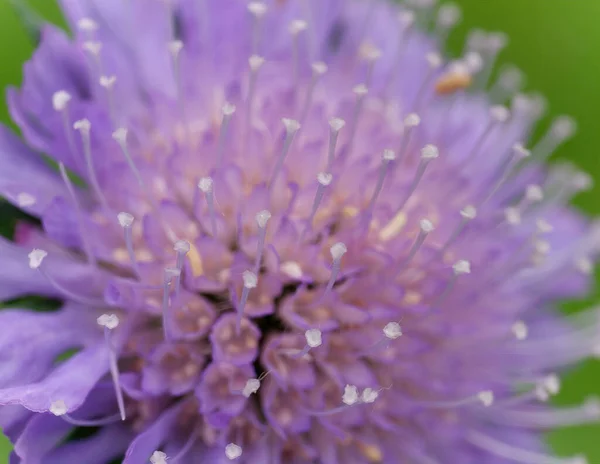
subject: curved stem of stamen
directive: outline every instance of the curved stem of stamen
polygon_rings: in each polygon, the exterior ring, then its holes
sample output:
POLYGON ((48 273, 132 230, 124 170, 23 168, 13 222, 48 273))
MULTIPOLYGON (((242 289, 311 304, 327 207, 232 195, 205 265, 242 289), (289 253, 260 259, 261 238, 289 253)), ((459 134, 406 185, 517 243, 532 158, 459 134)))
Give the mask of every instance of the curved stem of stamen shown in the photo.
POLYGON ((99 307, 97 306, 104 307, 108 305, 102 300, 98 300, 78 295, 72 292, 64 287, 60 284, 48 273, 47 273, 41 265, 38 269, 39 271, 49 282, 56 290, 67 298, 74 301, 82 304, 88 306, 99 307))
POLYGON ((126 415, 122 390, 120 383, 120 377, 118 367, 117 354, 112 342, 112 330, 105 326, 104 331, 105 342, 107 346, 109 357, 109 366, 114 386, 121 419, 123 422, 126 418, 126 415))
POLYGON ((116 414, 112 415, 105 418, 88 420, 86 419, 78 419, 66 414, 59 416, 64 420, 70 424, 79 427, 99 427, 108 425, 124 420, 120 412, 116 414))

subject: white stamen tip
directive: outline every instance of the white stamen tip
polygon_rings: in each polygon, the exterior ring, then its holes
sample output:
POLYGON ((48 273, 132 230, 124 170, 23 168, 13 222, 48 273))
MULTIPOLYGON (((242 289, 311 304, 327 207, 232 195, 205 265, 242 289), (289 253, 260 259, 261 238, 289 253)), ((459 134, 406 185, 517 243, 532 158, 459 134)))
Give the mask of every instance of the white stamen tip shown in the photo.
POLYGON ((282 264, 280 268, 283 273, 295 279, 300 279, 303 275, 302 269, 298 263, 293 261, 287 261, 282 264))
POLYGON ((471 272, 470 263, 469 261, 463 260, 459 260, 459 261, 455 263, 452 267, 455 274, 456 275, 468 274, 471 272))
POLYGON ((127 139, 128 131, 126 128, 122 127, 115 130, 112 135, 113 139, 120 143, 125 143, 127 139))
POLYGON ((23 208, 30 207, 36 204, 36 198, 32 195, 28 193, 24 192, 22 192, 16 195, 16 201, 19 207, 23 208))
POLYGON ((536 240, 533 245, 535 250, 538 254, 545 255, 546 255, 550 252, 551 248, 551 244, 547 241, 543 240, 536 240))
POLYGON ((82 119, 74 122, 73 127, 76 130, 78 130, 82 132, 89 132, 91 128, 91 124, 89 120, 87 119, 82 119))
POLYGON ((560 139, 565 139, 571 137, 575 132, 577 128, 576 123, 574 119, 568 116, 560 116, 553 122, 551 128, 552 134, 556 137, 560 139))
POLYGON ((117 216, 119 224, 123 227, 130 227, 134 221, 134 217, 130 213, 124 212, 120 212, 117 216))
POLYGON ((50 406, 49 410, 53 415, 58 416, 62 416, 66 414, 68 410, 66 403, 62 400, 56 400, 58 401, 53 401, 50 406))
POLYGON ((191 246, 189 242, 185 240, 178 240, 174 245, 173 249, 178 253, 182 253, 185 254, 189 252, 191 248, 191 246))
POLYGON ((421 158, 427 160, 438 158, 439 154, 438 148, 436 146, 432 145, 426 145, 421 151, 421 158))
POLYGON ((257 223, 260 228, 264 228, 267 224, 268 220, 271 218, 271 214, 268 210, 264 210, 257 213, 255 218, 257 223))
POLYGON ((344 392, 342 398, 343 403, 347 405, 351 405, 355 404, 358 400, 359 399, 358 390, 356 386, 347 384, 345 387, 344 392))
POLYGON ((236 110, 236 106, 228 102, 223 105, 222 110, 223 115, 227 116, 231 116, 236 110))
POLYGON ((256 55, 252 55, 249 59, 249 64, 252 71, 256 71, 264 64, 265 60, 263 57, 256 55))
POLYGON ((359 97, 365 96, 368 92, 368 89, 366 85, 364 84, 358 84, 352 89, 353 93, 359 97))
POLYGON ((376 400, 379 395, 379 392, 371 388, 368 387, 363 390, 361 397, 362 402, 365 403, 372 403, 376 400))
POLYGON ((512 149, 515 154, 520 158, 526 158, 530 156, 531 154, 530 150, 526 149, 521 143, 517 143, 513 145, 512 149))
POLYGON ((429 233, 433 231, 434 229, 432 222, 427 219, 421 219, 419 223, 421 230, 425 233, 429 233))
POLYGON ((578 171, 573 177, 572 182, 573 187, 578 191, 582 191, 589 190, 593 185, 593 178, 587 173, 582 171, 578 171))
POLYGON ((513 207, 509 207, 505 209, 504 214, 506 222, 510 225, 519 225, 521 222, 521 215, 518 209, 518 208, 513 207))
POLYGON ((538 202, 543 200, 544 196, 544 194, 542 188, 538 185, 528 185, 526 188, 525 195, 527 199, 533 202, 538 202))
POLYGON ((249 270, 245 270, 242 275, 243 283, 244 287, 250 289, 255 288, 257 285, 258 279, 257 275, 253 272, 249 270))
POLYGON ((374 44, 369 41, 362 43, 359 49, 359 55, 364 59, 371 62, 375 61, 381 57, 382 51, 375 46, 374 44))
POLYGON ((476 52, 472 51, 465 55, 464 61, 467 66, 469 70, 470 74, 476 74, 482 69, 483 65, 483 60, 480 54, 476 52))
POLYGON ((585 275, 590 275, 593 271, 594 267, 593 263, 589 258, 585 257, 582 257, 575 260, 575 266, 578 271, 585 275))
POLYGON ((320 330, 318 329, 310 329, 305 332, 305 336, 307 344, 309 347, 314 348, 321 346, 322 342, 322 334, 320 330))
POLYGON ((454 26, 460 21, 461 17, 461 11, 459 7, 454 4, 450 3, 440 6, 438 11, 437 24, 443 28, 449 28, 454 26))
POLYGON ((117 315, 115 314, 103 314, 97 318, 97 322, 99 326, 105 327, 112 330, 116 328, 119 324, 119 319, 117 315))
POLYGON ((405 26, 403 27, 408 27, 415 23, 415 15, 413 11, 409 10, 402 10, 398 15, 398 19, 401 25, 405 26))
POLYGON ((180 52, 183 48, 184 44, 181 40, 173 40, 168 43, 168 47, 169 51, 173 57, 177 57, 180 52))
POLYGON ((386 149, 383 151, 382 158, 385 161, 392 161, 396 159, 396 155, 394 151, 390 149, 386 149))
POLYGON ((468 205, 460 211, 460 213, 463 218, 471 220, 475 218, 477 214, 477 211, 475 207, 471 205, 468 205))
POLYGON ((560 378, 555 374, 550 374, 544 378, 542 383, 547 392, 552 395, 556 395, 559 393, 561 385, 560 378))
POLYGON ((583 403, 584 410, 587 416, 592 419, 596 418, 600 418, 600 401, 597 397, 593 397, 585 400, 584 405, 583 403))
POLYGON ((546 234, 552 232, 553 228, 553 227, 549 222, 542 218, 538 218, 537 220, 536 218, 536 228, 538 232, 542 234, 546 234))
POLYGON ((479 392, 477 396, 479 400, 486 407, 488 407, 492 405, 494 401, 494 393, 489 390, 479 392))
POLYGON ((85 32, 93 32, 97 30, 98 26, 96 22, 90 18, 86 17, 84 17, 77 21, 77 27, 81 30, 85 32))
POLYGON ((250 2, 248 5, 248 11, 256 17, 262 17, 267 11, 267 6, 265 3, 261 2, 250 2))
POLYGON ((296 19, 291 22, 288 29, 291 34, 295 35, 307 29, 308 25, 309 24, 305 21, 300 19, 296 19))
POLYGON ((234 443, 229 443, 225 448, 225 454, 228 459, 233 460, 237 459, 238 458, 242 455, 242 448, 238 445, 234 443))
POLYGON ((526 339, 528 335, 528 327, 525 322, 519 320, 512 325, 511 330, 517 340, 521 341, 526 339))
POLYGON ((506 122, 509 118, 510 114, 509 110, 505 107, 501 105, 495 105, 497 106, 492 106, 490 109, 490 115, 494 121, 502 123, 502 122, 506 122))
POLYGON ((331 130, 335 132, 339 132, 345 125, 346 124, 344 120, 340 118, 333 118, 329 120, 329 123, 331 130))
POLYGON ((213 186, 213 182, 212 178, 208 177, 202 177, 198 183, 198 187, 202 192, 207 193, 212 192, 213 186))
POLYGON ((426 59, 428 64, 431 69, 435 69, 439 68, 442 64, 442 57, 437 53, 431 52, 426 54, 426 59))
POLYGON ((167 464, 167 460, 168 458, 166 454, 164 452, 160 451, 154 451, 150 459, 151 464, 167 464))
POLYGON ((251 378, 253 379, 248 379, 246 383, 242 392, 243 395, 247 398, 248 398, 259 390, 261 384, 260 380, 259 380, 255 378, 251 378))
POLYGON ((403 121, 406 128, 418 127, 421 121, 420 116, 415 113, 410 113, 405 117, 404 121, 403 121))
POLYGON ((316 62, 311 65, 312 70, 315 75, 323 75, 327 72, 328 68, 328 66, 323 62, 316 62))
POLYGON ((330 249, 330 252, 334 260, 338 260, 339 259, 347 252, 347 248, 345 244, 341 242, 337 242, 339 243, 335 243, 330 249))
POLYGON ((485 48, 488 52, 496 53, 500 50, 506 47, 508 43, 508 37, 506 34, 499 32, 495 32, 493 33, 489 33, 486 39, 485 48))
POLYGON ((288 134, 292 134, 298 131, 301 127, 300 123, 296 120, 288 118, 282 118, 282 122, 284 125, 288 134))
POLYGON ((109 76, 104 76, 104 75, 99 78, 99 81, 100 85, 108 89, 112 87, 116 81, 116 76, 113 75, 109 76))
POLYGON ((170 281, 174 278, 179 277, 181 274, 181 270, 177 268, 171 268, 169 267, 164 269, 164 278, 166 281, 170 281))
POLYGON ((29 267, 32 269, 38 269, 41 265, 44 259, 47 255, 46 251, 42 249, 34 249, 28 254, 29 262, 29 267))
POLYGON ((93 41, 87 41, 83 43, 82 48, 86 51, 95 56, 99 56, 101 49, 102 51, 102 44, 101 42, 93 41))
POLYGON ((389 322, 384 326, 383 331, 384 334, 388 339, 393 340, 398 338, 403 335, 402 334, 402 330, 400 324, 397 322, 389 322))
POLYGON ((326 186, 330 185, 331 182, 333 177, 331 173, 321 172, 317 175, 317 180, 321 185, 326 186))
POLYGON ((71 95, 67 91, 61 90, 54 93, 52 98, 52 102, 54 110, 59 111, 64 110, 71 99, 71 95))

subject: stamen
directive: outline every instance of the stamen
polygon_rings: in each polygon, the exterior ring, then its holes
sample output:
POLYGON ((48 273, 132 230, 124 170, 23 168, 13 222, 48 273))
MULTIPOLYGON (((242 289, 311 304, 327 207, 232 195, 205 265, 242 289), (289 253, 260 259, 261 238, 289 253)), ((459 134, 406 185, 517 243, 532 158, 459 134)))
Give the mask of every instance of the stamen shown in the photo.
POLYGON ((516 167, 525 159, 531 155, 531 152, 525 148, 519 143, 515 143, 512 148, 509 156, 507 160, 503 162, 500 168, 500 176, 498 180, 490 191, 484 198, 481 205, 485 204, 504 184, 511 175, 516 167))
POLYGON ((418 404, 430 408, 451 408, 480 403, 487 408, 492 405, 494 401, 494 395, 492 391, 488 390, 484 390, 475 394, 462 399, 450 401, 417 401, 418 404))
POLYGON ((115 129, 119 126, 116 120, 113 90, 114 85, 116 82, 116 76, 112 75, 110 76, 106 76, 102 75, 99 79, 100 85, 106 89, 108 110, 109 110, 109 117, 112 124, 115 129))
POLYGON ((85 224, 85 220, 73 186, 69 178, 63 163, 59 161, 59 168, 63 181, 66 186, 72 201, 74 207, 79 229, 81 239, 87 258, 88 264, 95 267, 97 263, 87 232, 85 224))
POLYGON ((313 221, 320 204, 324 195, 325 188, 330 185, 333 177, 331 173, 320 172, 317 176, 317 180, 319 184, 312 207, 310 215, 308 219, 305 227, 301 236, 301 239, 303 239, 305 234, 312 226, 313 221))
POLYGON ((90 135, 91 125, 90 121, 86 119, 82 119, 75 122, 73 126, 74 129, 79 131, 81 136, 84 155, 86 162, 88 176, 93 189, 96 196, 105 211, 110 211, 105 197, 103 194, 97 179, 92 159, 91 146, 91 140, 90 135))
POLYGON ((104 336, 109 355, 109 365, 117 399, 120 415, 122 421, 126 420, 126 415, 122 391, 120 383, 117 356, 116 350, 112 342, 112 332, 119 324, 119 318, 114 314, 103 314, 97 318, 97 323, 104 328, 104 336))
POLYGON ((301 350, 295 353, 291 354, 290 358, 296 359, 301 358, 307 354, 310 350, 310 349, 319 347, 322 343, 322 332, 318 329, 308 329, 305 333, 306 343, 305 347, 301 350))
POLYGON ((525 322, 519 320, 512 325, 511 330, 517 340, 520 341, 526 340, 528 335, 528 327, 525 322))
POLYGON ((524 75, 520 69, 515 66, 507 66, 501 72, 496 82, 490 90, 491 101, 501 103, 515 96, 519 91, 523 85, 524 79, 524 75))
POLYGON ((300 72, 300 54, 299 39, 298 37, 301 32, 306 30, 308 25, 305 20, 297 19, 291 22, 288 29, 289 32, 292 36, 293 69, 293 79, 294 89, 298 89, 298 85, 300 72))
POLYGON ((322 76, 326 73, 328 68, 326 64, 322 62, 316 62, 311 65, 312 69, 312 77, 308 87, 303 106, 302 110, 300 114, 300 121, 303 122, 306 118, 311 106, 314 93, 314 90, 319 79, 322 76))
POLYGON ((507 108, 503 106, 498 105, 490 108, 490 120, 484 130, 476 141, 471 151, 463 163, 463 165, 469 164, 477 157, 494 128, 499 124, 506 122, 509 118, 510 114, 507 108))
POLYGON ((438 43, 443 45, 447 43, 447 39, 450 32, 461 20, 461 10, 455 3, 446 3, 439 7, 436 23, 436 31, 438 38, 438 43))
POLYGON ((374 46, 371 42, 367 41, 362 44, 359 49, 359 54, 362 59, 366 61, 367 67, 364 82, 368 89, 369 85, 370 86, 372 78, 373 71, 375 64, 379 58, 381 58, 382 54, 381 50, 374 46))
POLYGON ((183 94, 181 75, 180 53, 184 45, 181 40, 173 40, 168 43, 168 49, 172 59, 172 64, 174 77, 176 88, 176 96, 182 122, 185 126, 188 138, 188 142, 191 142, 188 125, 186 123, 186 113, 185 100, 183 94))
POLYGON ((326 411, 319 411, 305 410, 306 413, 312 416, 320 417, 333 415, 343 411, 357 404, 369 404, 374 402, 378 398, 380 391, 391 388, 392 387, 383 388, 379 390, 375 390, 371 388, 366 387, 360 395, 356 386, 347 384, 345 387, 342 399, 343 405, 326 411))
POLYGON ((92 19, 88 17, 83 17, 77 21, 77 28, 83 32, 87 36, 85 40, 92 40, 95 38, 95 34, 98 29, 98 24, 92 19))
POLYGON ((434 229, 432 222, 427 219, 422 219, 419 224, 420 225, 420 229, 419 233, 408 254, 400 263, 398 267, 397 272, 399 272, 405 268, 409 264, 423 244, 429 233, 433 231, 434 229))
POLYGON ((426 55, 426 59, 428 64, 429 69, 420 87, 417 92, 413 105, 413 112, 419 113, 424 99, 426 95, 426 91, 431 87, 430 85, 433 78, 436 72, 442 64, 442 59, 439 54, 430 52, 426 55))
POLYGON ((260 68, 261 68, 265 61, 263 57, 256 55, 252 55, 249 59, 250 73, 249 80, 248 93, 246 99, 246 115, 244 123, 244 139, 246 139, 249 133, 251 122, 253 109, 254 97, 255 92, 257 75, 260 68))
POLYGON ((508 41, 506 34, 496 32, 496 33, 483 34, 482 36, 478 38, 478 50, 474 50, 481 53, 484 62, 483 67, 477 78, 477 89, 483 89, 487 88, 489 80, 495 65, 496 60, 500 51, 505 47, 508 41))
POLYGON ((414 131, 414 128, 419 126, 421 121, 419 116, 414 113, 409 113, 405 118, 403 122, 404 131, 401 140, 400 147, 399 147, 397 160, 395 164, 397 167, 401 164, 406 154, 410 141, 411 136, 414 131))
POLYGON ((164 268, 163 287, 162 316, 164 339, 169 342, 172 341, 171 318, 169 313, 170 309, 170 285, 173 278, 180 277, 181 271, 176 268, 164 268))
POLYGON ((331 276, 323 294, 320 299, 321 300, 331 291, 337 279, 338 275, 340 271, 342 256, 347 252, 347 248, 345 244, 341 242, 337 242, 329 249, 333 259, 331 276))
POLYGON ((58 400, 51 403, 49 410, 54 416, 60 417, 68 423, 80 427, 98 427, 112 424, 118 422, 121 418, 120 413, 105 418, 92 420, 78 419, 70 416, 67 412, 68 408, 63 400, 58 400))
POLYGON ((72 98, 70 94, 62 89, 53 94, 52 101, 54 110, 60 113, 62 119, 64 132, 66 137, 70 153, 75 162, 77 159, 77 152, 73 137, 71 130, 71 126, 68 108, 69 103, 72 98))
POLYGON ((533 204, 541 202, 544 198, 544 193, 542 189, 539 185, 531 184, 526 186, 526 190, 523 196, 519 202, 516 207, 521 213, 525 212, 528 207, 533 204))
POLYGON ((271 218, 271 214, 268 210, 263 210, 256 215, 256 221, 259 228, 259 234, 254 271, 255 275, 259 273, 262 256, 264 250, 266 233, 266 228, 268 220, 271 218))
POLYGON ((258 53, 261 37, 261 20, 267 12, 267 5, 262 2, 255 1, 248 4, 248 11, 253 15, 252 48, 252 54, 258 53))
POLYGON ((357 126, 361 115, 362 109, 364 105, 364 100, 368 92, 368 88, 363 84, 359 84, 353 88, 353 92, 356 97, 355 105, 352 114, 350 122, 349 130, 348 153, 349 155, 352 151, 357 130, 357 126))
POLYGON ((389 164, 397 158, 393 150, 385 149, 382 155, 382 163, 376 186, 369 203, 366 209, 366 216, 370 218, 376 201, 383 187, 384 182, 389 170, 389 164))
POLYGON ((217 148, 217 166, 219 170, 222 166, 223 158, 223 154, 225 149, 230 120, 236 109, 235 105, 226 102, 222 108, 223 117, 219 134, 219 138, 217 148))
POLYGON ((576 130, 576 123, 571 117, 565 116, 560 116, 554 120, 549 130, 535 146, 532 150, 533 156, 532 158, 538 161, 542 162, 548 158, 560 145, 571 137, 572 137, 576 130))
POLYGON ((87 306, 97 307, 98 306, 103 307, 107 304, 102 300, 98 300, 75 294, 61 285, 48 273, 45 270, 42 266, 43 261, 47 255, 47 251, 40 249, 34 249, 28 254, 29 262, 29 266, 31 269, 38 270, 59 293, 69 299, 87 306))
POLYGON ((157 450, 158 451, 154 451, 150 459, 151 464, 168 464, 167 461, 169 459, 165 453, 157 450))
POLYGON ((406 49, 406 45, 410 38, 415 20, 414 12, 406 10, 407 11, 401 11, 398 18, 402 32, 399 37, 396 53, 393 63, 393 66, 385 86, 383 94, 386 100, 389 96, 390 92, 394 87, 397 81, 400 70, 400 66, 406 49))
POLYGON ((328 150, 328 155, 327 170, 330 171, 334 161, 337 142, 340 130, 345 126, 345 121, 339 118, 334 118, 329 121, 330 130, 328 150))
POLYGON ((439 152, 436 146, 432 145, 426 145, 421 151, 421 159, 414 179, 408 190, 408 191, 403 200, 397 209, 397 211, 401 211, 409 200, 416 189, 425 172, 429 162, 439 157, 439 152))
POLYGON ((468 223, 475 218, 477 214, 477 209, 473 206, 469 205, 460 211, 461 218, 462 217, 461 221, 440 250, 438 254, 444 254, 453 243, 457 240, 460 235, 464 230, 468 223))
POLYGON ((204 177, 199 180, 198 187, 205 195, 206 200, 209 212, 210 221, 211 225, 211 233, 213 238, 217 238, 217 231, 216 216, 214 204, 213 182, 212 178, 208 177, 204 177))
POLYGON ((243 285, 242 294, 237 309, 236 330, 236 334, 240 334, 242 317, 244 313, 245 306, 247 302, 250 290, 256 287, 258 282, 258 278, 256 274, 249 270, 244 271, 242 276, 243 280, 243 285))
POLYGON ((191 248, 190 243, 184 240, 178 240, 174 246, 174 250, 176 253, 176 268, 179 272, 175 277, 175 296, 178 297, 180 292, 181 274, 183 267, 185 257, 191 248))
POLYGON ((247 398, 251 397, 250 396, 258 391, 261 385, 261 381, 259 379, 253 378, 252 379, 248 379, 246 383, 242 392, 243 396, 247 398))
POLYGON ((133 246, 132 229, 132 225, 134 218, 131 214, 124 212, 120 212, 117 216, 119 223, 124 230, 124 234, 126 246, 130 260, 132 266, 136 275, 140 276, 140 270, 136 258, 133 246))
POLYGON ((200 430, 198 425, 192 431, 189 436, 182 448, 178 451, 176 455, 170 458, 171 462, 175 463, 180 462, 180 460, 186 456, 196 442, 199 437, 200 430))
POLYGON ((237 459, 238 458, 242 455, 242 448, 238 445, 234 443, 229 443, 225 448, 225 454, 228 459, 233 460, 237 459))
POLYGON ((366 355, 371 353, 381 348, 386 348, 390 345, 392 341, 402 336, 403 335, 401 327, 398 322, 393 321, 386 324, 383 330, 384 337, 380 340, 372 345, 360 354, 362 355, 366 355))
POLYGON ((457 278, 461 275, 468 274, 471 272, 470 265, 469 261, 463 260, 459 260, 452 266, 453 274, 449 282, 444 290, 440 294, 436 300, 431 304, 431 308, 439 308, 442 304, 446 298, 451 292, 456 282, 457 278))
POLYGON ((472 430, 467 434, 467 440, 476 446, 484 450, 497 456, 524 464, 587 464, 587 460, 582 456, 578 456, 571 458, 555 458, 547 455, 518 448, 500 441, 476 431, 472 430))
POLYGON ((299 122, 293 119, 283 118, 282 121, 286 129, 286 133, 281 152, 278 158, 272 175, 268 185, 268 189, 272 188, 279 175, 295 135, 300 128, 301 127, 299 122))

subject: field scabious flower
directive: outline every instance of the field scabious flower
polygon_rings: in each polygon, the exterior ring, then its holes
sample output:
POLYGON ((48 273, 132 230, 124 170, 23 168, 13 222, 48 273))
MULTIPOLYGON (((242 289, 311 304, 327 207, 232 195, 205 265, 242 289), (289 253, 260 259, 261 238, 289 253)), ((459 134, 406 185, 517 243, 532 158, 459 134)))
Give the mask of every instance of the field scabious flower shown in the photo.
POLYGON ((25 67, 23 88, 9 91, 10 111, 27 144, 3 128, 0 133, 0 193, 33 218, 18 225, 14 242, 1 240, 0 297, 8 301, 35 294, 62 302, 56 311, 5 310, 1 312, 0 424, 15 446, 10 462, 23 464, 164 463, 480 464, 518 462, 526 464, 585 463, 585 457, 555 458, 544 447, 541 430, 599 419, 600 406, 594 401, 559 411, 543 403, 559 390, 559 370, 589 355, 600 355, 600 318, 594 310, 564 321, 555 310, 556 300, 584 294, 600 243, 600 231, 567 206, 570 197, 590 184, 587 176, 566 164, 544 167, 543 160, 575 130, 571 119, 559 117, 537 143, 527 149, 530 130, 543 111, 541 98, 518 94, 519 73, 509 68, 492 86, 487 85, 494 61, 506 39, 500 34, 472 33, 460 60, 446 61, 440 51, 458 14, 455 8, 414 0, 402 7, 377 0, 60 0, 74 36, 46 25, 38 49, 25 67), (38 152, 48 154, 56 163, 46 163, 38 152))

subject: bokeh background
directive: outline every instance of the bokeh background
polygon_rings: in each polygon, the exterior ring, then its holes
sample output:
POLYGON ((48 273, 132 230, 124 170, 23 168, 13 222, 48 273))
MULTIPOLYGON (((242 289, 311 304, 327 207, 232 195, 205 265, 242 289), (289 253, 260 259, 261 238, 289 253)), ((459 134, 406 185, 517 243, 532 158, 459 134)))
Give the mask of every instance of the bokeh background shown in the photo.
MULTIPOLYGON (((579 128, 577 136, 566 144, 554 155, 555 159, 568 159, 590 173, 596 181, 596 187, 574 199, 576 206, 590 215, 600 215, 600 28, 597 23, 600 16, 600 0, 454 0, 463 9, 463 22, 450 37, 449 52, 455 54, 461 50, 466 34, 474 27, 507 32, 511 41, 499 60, 500 64, 513 63, 523 70, 527 77, 526 89, 539 91, 548 98, 549 113, 537 130, 543 131, 552 117, 561 114, 568 114, 576 118, 579 128)), ((21 0, 0 0, 0 123, 11 124, 5 104, 5 86, 20 84, 22 64, 32 55, 33 47, 25 27, 10 4, 21 0)), ((547 438, 558 454, 567 456, 582 452, 586 454, 590 464, 600 464, 600 424, 596 424, 552 431, 547 438)), ((577 404, 590 395, 600 395, 600 360, 589 360, 570 371, 563 378, 563 388, 555 400, 558 404, 577 404)), ((29 0, 30 5, 44 18, 62 26, 64 24, 55 0, 29 0)), ((0 234, 10 234, 14 220, 14 211, 0 200, 0 234)), ((600 302, 600 291, 596 291, 585 300, 563 303, 565 313, 575 311, 600 302)), ((6 464, 10 445, 0 433, 0 464, 6 464)))

